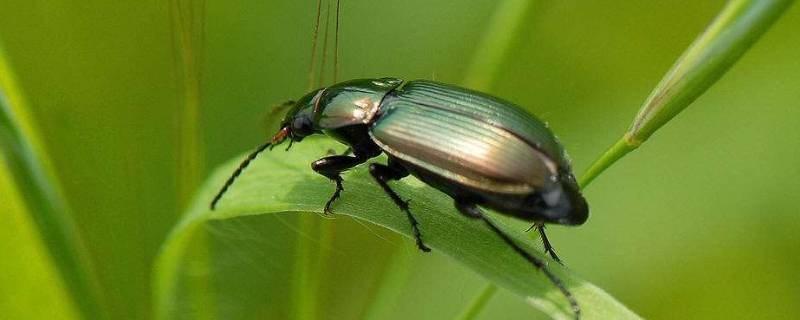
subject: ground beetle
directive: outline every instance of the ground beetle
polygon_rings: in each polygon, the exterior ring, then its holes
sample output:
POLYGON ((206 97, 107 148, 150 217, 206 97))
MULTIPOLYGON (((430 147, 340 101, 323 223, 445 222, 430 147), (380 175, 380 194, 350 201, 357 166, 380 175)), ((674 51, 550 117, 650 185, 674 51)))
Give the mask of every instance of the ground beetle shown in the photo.
POLYGON ((311 92, 296 102, 288 102, 292 107, 282 121, 280 131, 267 143, 256 149, 235 171, 211 203, 212 209, 235 179, 256 155, 287 140, 297 143, 307 136, 320 133, 334 138, 350 148, 345 154, 324 157, 310 164, 314 171, 334 181, 337 188, 323 209, 328 213, 343 189, 340 173, 361 164, 382 153, 388 156, 388 164, 371 163, 368 171, 408 218, 419 248, 424 251, 430 250, 423 242, 418 223, 409 209, 408 202, 401 199, 388 185, 389 181, 402 179, 410 174, 453 198, 457 210, 468 217, 482 220, 509 245, 537 268, 543 271, 549 279, 568 299, 577 319, 581 315, 577 301, 558 278, 547 269, 544 262, 523 250, 480 211, 480 206, 532 222, 541 234, 546 250, 554 259, 559 261, 544 233, 544 223, 575 225, 583 224, 588 216, 588 205, 580 193, 563 148, 545 124, 511 103, 486 94, 445 84, 421 80, 406 82, 393 78, 348 80, 311 92))

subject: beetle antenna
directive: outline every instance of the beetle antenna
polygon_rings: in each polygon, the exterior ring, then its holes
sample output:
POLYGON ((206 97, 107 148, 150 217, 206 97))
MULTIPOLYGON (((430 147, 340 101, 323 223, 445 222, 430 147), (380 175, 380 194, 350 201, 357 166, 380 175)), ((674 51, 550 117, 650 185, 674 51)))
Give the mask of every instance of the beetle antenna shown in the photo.
POLYGON ((334 60, 333 77, 333 81, 335 84, 337 80, 338 68, 338 58, 339 28, 340 6, 340 0, 336 0, 335 26, 334 49, 334 60))
POLYGON ((575 316, 575 319, 580 319, 581 311, 576 299, 559 278, 548 269, 543 260, 536 258, 520 247, 505 233, 501 230, 483 214, 480 214, 480 218, 500 237, 519 254, 544 273, 553 285, 558 288, 568 301, 575 316))
POLYGON ((309 69, 308 82, 308 91, 312 90, 314 85, 314 74, 316 54, 318 38, 320 19, 322 4, 322 0, 318 0, 317 11, 315 22, 313 35, 312 40, 311 56, 311 60, 309 69))
POLYGON ((223 195, 233 183, 240 175, 241 173, 250 163, 255 158, 272 144, 271 142, 267 142, 258 147, 256 150, 249 154, 245 160, 244 160, 227 180, 223 186, 220 190, 215 196, 210 204, 210 209, 214 210, 218 201, 220 200, 223 195))

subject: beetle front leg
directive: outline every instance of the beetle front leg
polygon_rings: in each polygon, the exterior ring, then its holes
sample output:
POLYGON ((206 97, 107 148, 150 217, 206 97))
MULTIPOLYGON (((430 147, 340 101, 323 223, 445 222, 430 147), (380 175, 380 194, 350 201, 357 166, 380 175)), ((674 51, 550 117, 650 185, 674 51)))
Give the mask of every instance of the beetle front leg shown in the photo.
POLYGON ((409 209, 408 202, 403 200, 389 187, 387 182, 393 180, 398 180, 404 177, 408 176, 408 172, 403 168, 395 165, 393 167, 390 159, 390 166, 374 163, 370 164, 370 172, 379 184, 395 203, 406 215, 412 227, 413 233, 415 237, 416 243, 419 249, 425 252, 429 252, 431 249, 424 245, 421 234, 419 230, 417 221, 409 209))
POLYGON ((558 288, 569 302, 577 320, 580 318, 581 311, 576 299, 573 295, 566 287, 563 282, 548 269, 544 261, 530 254, 519 246, 504 232, 491 221, 481 210, 477 205, 468 201, 455 199, 455 205, 459 212, 471 218, 483 220, 492 231, 496 234, 516 252, 545 274, 553 285, 558 288))
POLYGON ((339 155, 335 156, 330 156, 314 161, 311 166, 314 171, 332 180, 336 183, 336 189, 334 193, 326 203, 324 210, 324 214, 332 214, 331 210, 331 206, 334 201, 339 198, 341 191, 343 191, 342 179, 340 173, 363 163, 367 160, 366 158, 339 155))

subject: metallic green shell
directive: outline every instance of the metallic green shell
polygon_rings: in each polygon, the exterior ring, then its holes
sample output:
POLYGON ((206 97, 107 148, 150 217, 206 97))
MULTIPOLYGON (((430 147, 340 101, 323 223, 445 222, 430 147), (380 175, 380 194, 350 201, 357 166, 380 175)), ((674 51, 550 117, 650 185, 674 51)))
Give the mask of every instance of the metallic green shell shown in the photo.
POLYGON ((380 115, 370 131, 373 139, 386 153, 449 179, 474 188, 487 191, 518 194, 531 192, 556 183, 558 167, 569 167, 563 149, 553 135, 542 122, 510 103, 478 92, 428 81, 412 81, 385 99, 381 105, 380 115))
POLYGON ((402 80, 393 78, 383 78, 379 79, 358 79, 339 83, 324 89, 319 101, 315 105, 318 109, 314 111, 316 118, 316 128, 323 130, 332 130, 347 126, 370 123, 377 112, 381 101, 386 94, 402 84, 402 80))

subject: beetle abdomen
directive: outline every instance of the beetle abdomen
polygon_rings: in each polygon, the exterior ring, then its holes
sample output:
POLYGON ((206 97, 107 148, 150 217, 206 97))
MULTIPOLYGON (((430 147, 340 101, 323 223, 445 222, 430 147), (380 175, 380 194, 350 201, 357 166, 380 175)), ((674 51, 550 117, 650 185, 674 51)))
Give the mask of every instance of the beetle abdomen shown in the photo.
MULTIPOLYGON (((546 130, 548 137, 553 136, 542 124, 522 111, 502 101, 462 89, 429 82, 413 81, 395 93, 386 97, 381 105, 380 115, 370 131, 373 140, 388 154, 450 180, 480 190, 497 193, 526 194, 553 184, 559 164, 537 147, 543 144, 533 139, 540 130, 546 130)), ((553 152, 561 152, 556 142, 553 152)))

